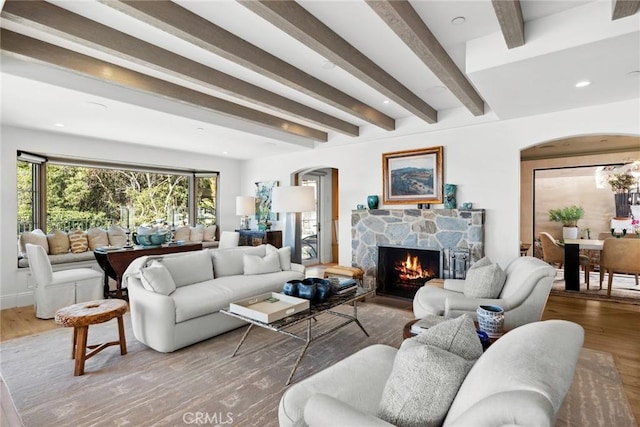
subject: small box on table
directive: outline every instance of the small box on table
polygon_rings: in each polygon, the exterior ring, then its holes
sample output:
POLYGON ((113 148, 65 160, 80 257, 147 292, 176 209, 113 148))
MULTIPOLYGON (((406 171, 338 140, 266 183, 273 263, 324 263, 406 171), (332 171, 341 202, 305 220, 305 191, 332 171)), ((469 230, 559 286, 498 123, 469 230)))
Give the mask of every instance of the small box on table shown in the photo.
POLYGON ((262 294, 249 298, 231 303, 229 309, 231 312, 245 316, 264 323, 270 323, 283 318, 305 310, 309 308, 310 304, 309 300, 299 298, 285 295, 281 293, 272 292, 262 294))

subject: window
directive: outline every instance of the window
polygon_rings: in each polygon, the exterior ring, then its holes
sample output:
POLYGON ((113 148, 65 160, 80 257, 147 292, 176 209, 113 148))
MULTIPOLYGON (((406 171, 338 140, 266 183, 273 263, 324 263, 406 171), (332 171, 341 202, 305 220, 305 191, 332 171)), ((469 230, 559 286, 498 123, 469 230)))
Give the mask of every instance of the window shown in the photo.
POLYGON ((85 230, 92 227, 108 228, 112 223, 134 230, 140 226, 151 226, 176 227, 193 223, 216 224, 217 173, 197 173, 186 171, 137 168, 131 165, 118 165, 84 162, 72 162, 62 159, 45 159, 42 164, 18 162, 18 195, 19 199, 18 232, 38 227, 48 232, 58 229, 66 231, 77 228, 85 230), (38 194, 36 185, 40 180, 35 178, 39 171, 45 175, 46 194, 38 194), (38 223, 37 206, 43 206, 44 218, 38 223), (198 218, 195 222, 190 218, 198 218))

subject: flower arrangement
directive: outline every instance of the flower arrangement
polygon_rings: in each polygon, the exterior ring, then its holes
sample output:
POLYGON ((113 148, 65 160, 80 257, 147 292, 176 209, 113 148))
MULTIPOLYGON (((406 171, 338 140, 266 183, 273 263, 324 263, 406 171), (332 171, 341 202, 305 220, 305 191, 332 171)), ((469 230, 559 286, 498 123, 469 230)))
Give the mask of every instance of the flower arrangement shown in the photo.
POLYGON ((555 222, 561 222, 564 227, 577 227, 577 221, 584 217, 584 212, 583 208, 575 205, 558 209, 553 209, 549 210, 549 220, 555 222))
POLYGON ((636 183, 636 179, 631 173, 627 172, 620 173, 614 174, 608 178, 608 182, 614 192, 618 193, 622 193, 630 190, 636 183))

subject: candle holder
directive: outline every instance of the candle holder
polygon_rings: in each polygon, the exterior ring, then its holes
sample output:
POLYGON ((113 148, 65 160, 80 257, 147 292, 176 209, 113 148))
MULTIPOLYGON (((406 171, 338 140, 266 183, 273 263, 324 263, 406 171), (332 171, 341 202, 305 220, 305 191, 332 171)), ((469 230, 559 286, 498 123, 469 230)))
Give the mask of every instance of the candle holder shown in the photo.
POLYGON ((125 228, 125 233, 127 237, 127 239, 126 243, 124 247, 127 248, 131 248, 133 247, 133 243, 131 240, 131 232, 129 228, 125 228))

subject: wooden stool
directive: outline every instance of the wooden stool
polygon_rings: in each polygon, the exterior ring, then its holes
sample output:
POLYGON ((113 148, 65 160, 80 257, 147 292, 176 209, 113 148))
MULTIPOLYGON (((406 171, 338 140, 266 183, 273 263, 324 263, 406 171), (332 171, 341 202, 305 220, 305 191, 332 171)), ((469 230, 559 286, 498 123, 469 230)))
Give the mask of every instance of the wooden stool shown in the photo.
POLYGON ((75 360, 74 376, 84 375, 84 370, 85 360, 93 356, 108 346, 116 345, 120 345, 121 356, 127 353, 123 319, 128 307, 126 301, 118 299, 110 299, 108 300, 98 300, 75 304, 58 310, 55 315, 55 322, 63 326, 74 328, 71 358, 75 360), (87 345, 87 338, 89 325, 103 323, 117 317, 119 336, 119 341, 115 341, 102 344, 92 345, 87 345), (87 349, 93 350, 87 353, 87 349))

